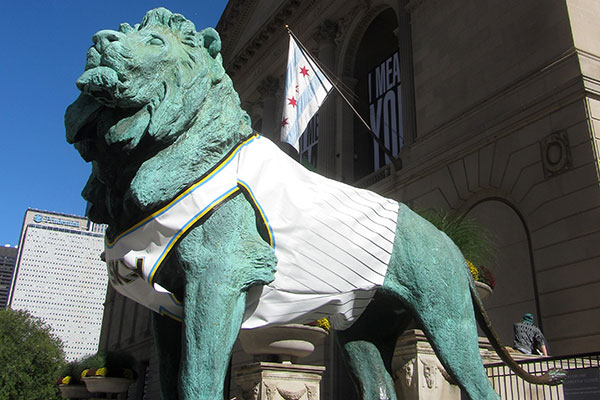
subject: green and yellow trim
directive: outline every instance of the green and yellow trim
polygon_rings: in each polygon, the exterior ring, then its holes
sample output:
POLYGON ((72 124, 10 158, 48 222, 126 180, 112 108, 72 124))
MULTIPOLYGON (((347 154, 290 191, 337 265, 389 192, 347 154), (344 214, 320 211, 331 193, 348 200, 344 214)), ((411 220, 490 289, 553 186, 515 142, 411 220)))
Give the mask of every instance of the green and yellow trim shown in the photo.
POLYGON ((241 148, 259 137, 259 134, 254 134, 241 142, 233 149, 217 164, 202 177, 201 178, 179 194, 171 201, 166 205, 118 235, 111 242, 105 237, 105 243, 107 247, 112 248, 116 242, 164 213, 196 189, 204 184, 212 178, 226 166, 237 154, 241 148))
POLYGON ((215 200, 195 216, 189 220, 187 224, 178 231, 171 239, 156 262, 149 274, 148 281, 152 285, 156 271, 172 249, 182 237, 186 234, 188 230, 194 226, 217 207, 238 193, 240 189, 238 187, 234 187, 215 200))
POLYGON ((253 192, 248 184, 243 181, 238 179, 238 185, 243 188, 255 210, 258 212, 265 227, 268 235, 268 243, 274 250, 275 246, 275 240, 272 228, 266 215, 263 209, 257 200, 253 192))

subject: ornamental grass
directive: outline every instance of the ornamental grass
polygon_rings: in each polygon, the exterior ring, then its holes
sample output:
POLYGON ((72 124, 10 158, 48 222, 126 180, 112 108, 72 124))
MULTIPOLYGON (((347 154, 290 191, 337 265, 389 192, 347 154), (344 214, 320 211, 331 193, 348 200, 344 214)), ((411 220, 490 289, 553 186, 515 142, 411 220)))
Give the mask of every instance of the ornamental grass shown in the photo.
POLYGON ((494 238, 490 231, 476 220, 471 217, 454 213, 444 209, 434 209, 420 210, 417 208, 416 212, 431 223, 437 228, 446 234, 456 245, 460 250, 465 258, 468 267, 475 281, 485 283, 493 289, 496 283, 493 273, 483 265, 493 263, 496 259, 497 250, 494 238))

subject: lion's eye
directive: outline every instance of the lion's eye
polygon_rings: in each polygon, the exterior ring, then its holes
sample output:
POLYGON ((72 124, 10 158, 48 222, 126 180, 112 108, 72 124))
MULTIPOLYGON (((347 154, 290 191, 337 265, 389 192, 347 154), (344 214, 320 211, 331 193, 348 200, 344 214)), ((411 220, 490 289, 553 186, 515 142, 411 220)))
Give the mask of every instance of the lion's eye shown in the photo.
POLYGON ((160 37, 156 36, 153 36, 148 42, 149 45, 155 45, 160 46, 164 45, 164 41, 160 37))

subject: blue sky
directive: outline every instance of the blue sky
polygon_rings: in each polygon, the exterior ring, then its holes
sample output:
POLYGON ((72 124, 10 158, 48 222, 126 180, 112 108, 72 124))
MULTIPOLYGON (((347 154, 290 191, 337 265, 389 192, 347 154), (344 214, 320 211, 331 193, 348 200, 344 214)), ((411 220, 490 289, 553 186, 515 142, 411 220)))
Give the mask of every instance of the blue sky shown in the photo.
POLYGON ((92 44, 91 36, 100 29, 117 29, 122 21, 133 25, 140 22, 146 11, 161 6, 182 14, 195 23, 197 30, 210 26, 215 27, 227 3, 223 0, 184 1, 170 0, 159 1, 147 0, 104 0, 100 1, 78 0, 23 0, 9 2, 3 8, 3 22, 0 26, 1 46, 0 76, 2 92, 0 103, 0 125, 2 132, 0 164, 1 180, 0 244, 18 245, 25 210, 31 208, 80 215, 85 213, 85 203, 80 194, 90 172, 90 166, 83 161, 73 147, 66 143, 63 120, 65 108, 79 96, 75 81, 84 69, 87 48, 92 44))

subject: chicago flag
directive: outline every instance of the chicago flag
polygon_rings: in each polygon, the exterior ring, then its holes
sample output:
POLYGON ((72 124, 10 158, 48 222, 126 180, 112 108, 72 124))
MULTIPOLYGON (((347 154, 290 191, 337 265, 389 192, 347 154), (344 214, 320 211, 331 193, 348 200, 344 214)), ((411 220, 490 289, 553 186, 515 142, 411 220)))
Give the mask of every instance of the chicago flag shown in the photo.
POLYGON ((286 78, 283 114, 281 125, 281 140, 287 142, 299 152, 299 139, 311 119, 317 111, 331 90, 333 86, 323 73, 310 58, 305 55, 291 35, 290 40, 286 78))

